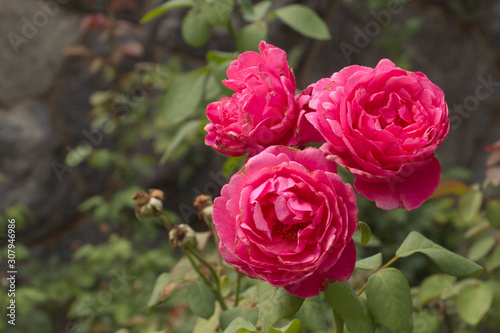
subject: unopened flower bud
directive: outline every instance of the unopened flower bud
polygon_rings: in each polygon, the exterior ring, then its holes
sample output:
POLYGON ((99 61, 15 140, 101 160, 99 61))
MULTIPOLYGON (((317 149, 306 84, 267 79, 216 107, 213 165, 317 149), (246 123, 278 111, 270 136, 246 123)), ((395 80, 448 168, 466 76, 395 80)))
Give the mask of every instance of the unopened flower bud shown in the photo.
POLYGON ((194 247, 197 245, 196 234, 194 230, 190 226, 186 224, 181 224, 179 225, 175 225, 169 233, 169 240, 171 244, 174 248, 178 246, 183 248, 186 247, 194 247))
POLYGON ((194 207, 198 208, 198 219, 200 219, 205 215, 208 213, 210 217, 211 216, 213 204, 213 201, 211 197, 207 195, 201 195, 197 196, 194 203, 193 204, 194 207), (208 208, 209 208, 207 212, 204 211, 208 208))
POLYGON ((135 210, 136 217, 140 219, 145 218, 154 217, 156 213, 163 210, 163 202, 164 196, 163 191, 156 189, 149 189, 149 195, 143 191, 137 193, 131 198, 136 201, 135 210))

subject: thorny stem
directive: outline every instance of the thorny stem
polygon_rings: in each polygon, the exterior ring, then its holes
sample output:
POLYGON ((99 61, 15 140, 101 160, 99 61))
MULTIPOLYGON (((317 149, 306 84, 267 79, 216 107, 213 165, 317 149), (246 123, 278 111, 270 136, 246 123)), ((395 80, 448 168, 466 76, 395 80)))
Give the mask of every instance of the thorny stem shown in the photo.
MULTIPOLYGON (((388 267, 392 264, 398 259, 399 259, 399 256, 396 255, 384 265, 373 272, 372 275, 383 269, 387 268, 388 267)), ((367 284, 366 282, 357 294, 359 296, 363 293, 367 286, 367 284)))
POLYGON ((219 283, 219 278, 216 272, 210 264, 195 250, 191 248, 186 248, 186 250, 190 253, 204 265, 208 268, 214 280, 218 285, 219 283))
POLYGON ((215 292, 214 288, 212 284, 203 273, 198 266, 194 260, 191 256, 188 251, 184 251, 185 256, 187 257, 191 264, 198 274, 212 290, 215 294, 215 292))
MULTIPOLYGON (((186 254, 188 253, 192 255, 208 268, 214 280, 214 285, 208 282, 206 283, 211 287, 223 310, 227 310, 228 308, 221 294, 220 287, 220 282, 219 278, 217 274, 213 268, 197 251, 189 247, 184 249, 186 254)), ((199 271, 197 272, 203 277, 205 281, 207 281, 206 277, 199 271)))
POLYGON ((215 282, 215 285, 211 283, 199 268, 191 256, 192 252, 190 251, 184 251, 184 253, 190 262, 193 267, 197 272, 199 275, 209 287, 212 291, 216 297, 223 310, 227 310, 228 308, 222 295, 220 291, 220 286, 218 282, 215 282))
MULTIPOLYGON (((210 214, 201 213, 206 224, 210 227, 212 234, 214 240, 215 248, 218 249, 219 243, 219 238, 212 219, 210 214)), ((218 270, 219 272, 222 267, 222 256, 221 256, 219 251, 217 251, 218 255, 218 270)))
MULTIPOLYGON (((212 291, 216 297, 220 304, 223 310, 227 310, 228 308, 221 294, 219 277, 211 265, 194 249, 189 247, 182 248, 183 252, 190 262, 192 266, 198 274, 212 291), (200 269, 193 257, 199 260, 201 264, 202 264, 208 268, 214 280, 214 283, 211 282, 200 269)), ((174 224, 167 212, 162 211, 158 217, 163 226, 169 231, 171 230, 174 224)))

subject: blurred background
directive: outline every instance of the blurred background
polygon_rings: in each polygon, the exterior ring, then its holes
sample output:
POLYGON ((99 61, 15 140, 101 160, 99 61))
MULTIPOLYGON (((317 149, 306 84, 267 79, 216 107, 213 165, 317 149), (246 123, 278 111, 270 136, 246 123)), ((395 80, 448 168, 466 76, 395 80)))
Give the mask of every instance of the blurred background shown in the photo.
MULTIPOLYGON (((369 203, 360 201, 361 218, 368 222, 390 256, 410 230, 418 230, 459 254, 467 254, 473 241, 463 231, 480 223, 486 183, 498 185, 500 177, 494 156, 500 135, 500 1, 459 0, 412 0, 224 1, 170 1, 170 6, 151 0, 0 0, 0 223, 2 308, 6 302, 7 219, 16 219, 17 321, 15 328, 0 320, 0 332, 191 332, 195 323, 182 300, 172 299, 161 306, 148 309, 148 300, 157 276, 175 265, 178 254, 168 245, 168 234, 159 224, 139 222, 134 214, 133 193, 153 187, 165 191, 165 208, 178 220, 205 231, 192 204, 198 194, 216 195, 243 160, 222 156, 203 144, 206 104, 230 92, 220 84, 229 63, 241 52, 255 49, 260 39, 286 50, 300 89, 353 63, 373 67, 384 57, 409 70, 423 72, 444 91, 450 112, 451 129, 447 140, 437 151, 448 186, 443 192, 416 211, 382 212, 369 203), (330 36, 313 27, 299 31, 278 9, 296 2, 308 6, 326 23, 330 36), (141 23, 140 19, 153 8, 162 8, 160 12, 141 23), (462 213, 472 209, 477 214, 464 221, 462 213), (468 193, 457 211, 457 196, 468 193)), ((423 257, 401 265, 411 284, 434 270, 423 257)), ((494 244, 475 260, 482 260, 499 243, 497 234, 494 244)), ((483 330, 500 329, 497 321, 483 330)), ((360 255, 374 253, 370 248, 359 251, 360 255)))

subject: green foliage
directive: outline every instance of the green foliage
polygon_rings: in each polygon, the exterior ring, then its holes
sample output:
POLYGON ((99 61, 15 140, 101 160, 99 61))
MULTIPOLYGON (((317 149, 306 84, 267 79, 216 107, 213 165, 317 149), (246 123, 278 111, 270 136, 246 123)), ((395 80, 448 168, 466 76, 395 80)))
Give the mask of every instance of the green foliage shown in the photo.
POLYGON ((234 6, 234 0, 205 0, 200 2, 200 9, 203 14, 208 22, 214 27, 219 26, 226 26, 230 19, 234 6))
POLYGON ((141 19, 141 23, 145 23, 171 10, 179 8, 187 7, 191 7, 195 4, 193 0, 170 0, 163 3, 163 4, 156 8, 150 11, 141 19))
POLYGON ((482 192, 480 192, 478 188, 473 188, 468 191, 461 196, 459 200, 458 207, 458 212, 462 220, 465 225, 470 224, 477 215, 481 207, 482 202, 483 198, 482 192))
POLYGON ((409 284, 406 278, 399 270, 392 268, 386 268, 377 272, 368 279, 366 291, 368 308, 378 322, 397 333, 412 332, 413 328, 413 323, 412 314, 413 310, 409 284))
POLYGON ((303 303, 300 309, 296 314, 295 317, 301 321, 304 330, 313 331, 325 331, 328 325, 324 311, 326 305, 322 301, 322 294, 314 297, 307 298, 303 303))
POLYGON ((312 10, 304 5, 294 4, 279 8, 269 13, 272 6, 272 1, 261 1, 254 4, 250 1, 244 0, 238 1, 240 11, 243 18, 250 23, 242 27, 236 32, 232 26, 231 17, 235 7, 234 0, 170 0, 150 11, 141 19, 141 23, 146 23, 171 10, 182 8, 190 8, 182 22, 182 37, 188 45, 198 48, 206 44, 211 38, 215 27, 226 27, 235 41, 239 52, 251 50, 257 50, 258 43, 262 40, 267 40, 268 30, 268 21, 276 17, 302 35, 319 40, 326 40, 331 38, 328 27, 322 19, 312 10))
POLYGON ((355 265, 356 269, 365 270, 374 270, 381 266, 382 262, 382 253, 378 253, 374 255, 357 261, 355 265))
POLYGON ((304 299, 293 295, 289 293, 283 288, 276 288, 265 282, 258 283, 259 313, 259 317, 262 327, 263 333, 268 333, 273 325, 273 324, 282 319, 288 318, 294 315, 300 308, 304 301, 304 299))
POLYGON ((275 328, 273 327, 268 331, 271 333, 301 333, 302 331, 302 325, 299 319, 294 319, 287 324, 279 328, 275 328))
POLYGON ((407 257, 417 252, 427 255, 440 269, 446 273, 457 276, 462 276, 479 275, 482 271, 482 267, 471 261, 456 254, 429 240, 417 232, 411 232, 396 252, 396 255, 400 257, 407 257))
POLYGON ((362 246, 366 246, 369 242, 371 238, 371 234, 372 235, 370 227, 365 223, 361 221, 359 221, 359 229, 361 232, 361 244, 362 246))
POLYGON ((260 1, 261 2, 257 2, 255 5, 243 6, 241 7, 242 15, 244 19, 251 22, 255 22, 260 21, 264 19, 268 13, 268 12, 272 5, 272 1, 260 1))
POLYGON ((268 31, 268 27, 266 22, 258 21, 245 26, 237 33, 236 38, 236 43, 238 51, 242 52, 251 50, 258 51, 258 46, 261 40, 267 40, 268 31))
POLYGON ((200 9, 195 7, 190 10, 187 14, 182 23, 182 36, 186 42, 188 44, 193 47, 200 47, 207 43, 212 36, 213 32, 213 27, 209 21, 200 9))
POLYGON ((154 306, 158 304, 167 300, 171 295, 180 282, 180 280, 177 276, 167 273, 162 273, 157 279, 147 305, 149 310, 154 306))
MULTIPOLYGON (((259 312, 257 308, 247 308, 243 309, 240 307, 234 307, 236 308, 229 309, 223 312, 220 317, 220 325, 223 330, 225 330, 231 326, 237 318, 241 318, 250 323, 252 326, 257 324, 258 319, 259 315, 259 312)), ((240 326, 243 327, 245 326, 240 326)))
POLYGON ((280 8, 275 11, 275 15, 282 21, 296 31, 308 37, 320 40, 326 40, 331 38, 328 27, 320 17, 311 9, 303 5, 297 4, 293 4, 280 8))
POLYGON ((450 275, 444 274, 434 274, 424 279, 421 284, 419 290, 418 297, 420 306, 424 306, 430 301, 437 298, 442 297, 444 291, 452 287, 456 280, 456 277, 450 275))
POLYGON ((361 299, 358 296, 346 282, 335 282, 330 284, 328 288, 325 292, 328 301, 334 311, 344 317, 347 328, 351 331, 356 332, 375 332, 375 323, 373 318, 367 308, 367 304, 361 299))
POLYGON ((204 84, 207 77, 207 72, 203 69, 193 71, 179 77, 175 82, 172 88, 167 93, 165 96, 162 107, 163 117, 159 118, 162 122, 158 125, 171 126, 176 126, 183 122, 190 117, 195 115, 195 113, 199 108, 203 95, 204 84), (189 97, 184 93, 189 92, 189 97))
POLYGON ((489 285, 478 281, 476 285, 468 287, 461 291, 461 292, 457 298, 456 303, 457 311, 460 317, 467 323, 471 325, 476 325, 483 318, 490 308, 493 298, 492 290, 489 285))
POLYGON ((34 216, 30 209, 26 205, 21 203, 16 204, 5 208, 4 212, 0 216, 0 229, 3 232, 7 232, 7 226, 9 223, 8 219, 15 220, 16 231, 24 231, 28 221, 34 219, 34 216))
POLYGON ((208 319, 214 314, 215 308, 215 297, 211 290, 205 283, 201 282, 197 282, 189 285, 187 289, 187 298, 190 309, 197 315, 202 318, 208 319))
POLYGON ((246 319, 242 317, 236 317, 228 326, 223 332, 224 333, 240 333, 253 332, 257 330, 255 326, 246 319))
POLYGON ((500 230, 500 201, 498 200, 489 200, 487 204, 487 217, 489 221, 493 227, 500 230))

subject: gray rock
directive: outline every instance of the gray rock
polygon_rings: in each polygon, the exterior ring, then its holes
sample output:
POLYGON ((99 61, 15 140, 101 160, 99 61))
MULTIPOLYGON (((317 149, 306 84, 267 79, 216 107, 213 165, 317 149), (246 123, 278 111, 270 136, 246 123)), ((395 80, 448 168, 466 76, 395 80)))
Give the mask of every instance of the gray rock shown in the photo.
MULTIPOLYGON (((65 11, 64 5, 59 5, 55 0, 49 1, 23 1, 5 0, 0 3, 0 61, 0 105, 11 104, 22 99, 39 96, 47 92, 64 61, 63 49, 77 42, 80 35, 78 27, 81 16, 65 11)), ((68 1, 59 0, 60 4, 68 1)))

